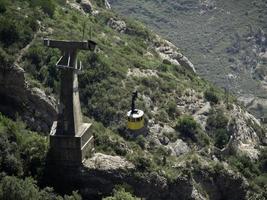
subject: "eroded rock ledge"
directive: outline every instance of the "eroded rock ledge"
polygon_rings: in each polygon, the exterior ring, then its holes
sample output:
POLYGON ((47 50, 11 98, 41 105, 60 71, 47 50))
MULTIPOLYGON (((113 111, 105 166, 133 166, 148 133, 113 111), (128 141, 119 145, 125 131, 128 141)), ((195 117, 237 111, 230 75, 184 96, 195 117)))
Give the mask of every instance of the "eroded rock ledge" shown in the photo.
POLYGON ((133 188, 135 195, 150 200, 174 200, 179 199, 192 200, 209 199, 218 200, 223 198, 235 200, 246 199, 248 184, 243 177, 221 165, 221 169, 216 169, 212 168, 209 162, 200 160, 201 163, 197 166, 193 164, 193 161, 188 160, 174 167, 180 168, 178 178, 169 179, 155 171, 147 172, 137 170, 133 164, 125 159, 118 156, 112 156, 98 153, 85 162, 84 166, 78 169, 65 169, 53 167, 52 172, 49 176, 53 181, 51 182, 58 184, 53 186, 60 191, 60 187, 64 191, 79 190, 84 199, 93 200, 102 199, 100 198, 111 194, 114 187, 117 185, 127 184, 133 188))
POLYGON ((56 102, 54 98, 45 94, 41 89, 35 87, 31 88, 28 84, 25 77, 25 72, 22 68, 15 64, 10 67, 6 67, 0 66, 0 112, 2 112, 10 117, 15 118, 18 116, 22 118, 22 119, 32 130, 44 132, 49 132, 51 126, 53 122, 56 118, 56 102))

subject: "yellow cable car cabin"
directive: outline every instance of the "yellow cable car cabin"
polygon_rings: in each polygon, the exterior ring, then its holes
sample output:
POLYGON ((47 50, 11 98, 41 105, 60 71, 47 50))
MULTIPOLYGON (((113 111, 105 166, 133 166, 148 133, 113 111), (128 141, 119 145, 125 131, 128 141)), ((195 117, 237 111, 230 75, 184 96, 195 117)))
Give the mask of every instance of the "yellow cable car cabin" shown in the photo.
POLYGON ((135 108, 135 101, 137 97, 137 91, 135 92, 133 92, 132 99, 132 104, 131 109, 127 114, 127 126, 128 130, 132 131, 136 131, 142 129, 144 126, 144 112, 142 110, 136 109, 135 108))
POLYGON ((127 124, 127 128, 131 130, 138 130, 144 127, 144 112, 141 110, 135 109, 133 113, 132 110, 127 113, 127 119, 128 117, 127 124))

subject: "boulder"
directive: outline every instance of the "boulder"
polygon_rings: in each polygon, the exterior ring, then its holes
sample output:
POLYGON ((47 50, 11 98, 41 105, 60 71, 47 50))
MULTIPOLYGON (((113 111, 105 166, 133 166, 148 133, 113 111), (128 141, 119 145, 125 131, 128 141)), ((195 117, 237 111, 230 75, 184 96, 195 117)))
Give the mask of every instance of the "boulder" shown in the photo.
POLYGON ((180 156, 180 155, 188 153, 190 150, 190 149, 186 143, 182 140, 181 139, 177 139, 177 141, 173 143, 171 143, 166 147, 171 150, 171 154, 175 156, 180 156))
POLYGON ((92 13, 93 11, 93 7, 92 3, 88 0, 81 0, 81 3, 80 4, 82 8, 84 11, 84 12, 88 13, 92 13))
POLYGON ((109 26, 113 29, 119 32, 120 33, 125 33, 125 32, 127 28, 126 24, 123 20, 119 20, 112 18, 110 18, 107 24, 109 26))
POLYGON ((111 6, 108 0, 104 0, 105 8, 107 9, 111 9, 111 6))
POLYGON ((106 170, 112 170, 125 169, 123 170, 129 169, 133 169, 134 167, 135 166, 124 158, 117 156, 113 156, 100 153, 96 153, 93 157, 87 160, 86 161, 84 165, 89 168, 91 169, 106 170))
POLYGON ((159 142, 160 141, 162 145, 168 145, 170 141, 168 138, 169 137, 164 136, 160 136, 159 138, 159 142))

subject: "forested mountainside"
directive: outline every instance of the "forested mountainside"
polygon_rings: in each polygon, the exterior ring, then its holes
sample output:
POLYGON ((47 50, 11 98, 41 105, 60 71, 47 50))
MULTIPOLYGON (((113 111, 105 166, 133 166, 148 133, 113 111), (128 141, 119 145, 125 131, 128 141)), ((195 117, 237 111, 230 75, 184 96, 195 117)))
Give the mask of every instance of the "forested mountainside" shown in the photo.
POLYGON ((214 0, 148 0, 134 1, 126 0, 122 1, 116 0, 112 0, 111 3, 114 9, 125 16, 132 17, 144 22, 148 26, 158 33, 164 36, 180 48, 190 59, 195 66, 198 74, 219 86, 228 89, 239 97, 254 115, 258 117, 265 117, 266 113, 266 85, 265 78, 266 74, 267 44, 267 10, 267 0, 261 0, 253 1, 245 0, 241 1, 231 0, 224 1, 214 0))
POLYGON ((0 112, 0 199, 122 199, 224 199, 266 199, 267 172, 266 131, 255 117, 248 113, 243 106, 239 104, 234 96, 199 77, 195 72, 195 67, 179 48, 148 29, 141 23, 116 14, 106 0, 96 0, 66 1, 60 0, 0 0, 0 112), (83 72, 79 77, 80 96, 82 105, 82 110, 86 120, 93 123, 92 131, 95 137, 95 154, 86 160, 81 169, 65 171, 55 180, 46 175, 49 142, 47 137, 53 121, 56 117, 59 83, 59 73, 55 65, 60 56, 60 51, 44 47, 43 38, 74 40, 92 39, 97 43, 97 50, 93 52, 79 52, 79 58, 83 63, 83 72), (132 92, 136 90, 139 92, 136 108, 144 110, 147 134, 132 138, 126 132, 126 114, 130 109, 132 92), (64 176, 73 176, 74 182, 64 182, 64 176), (59 184, 54 182, 62 180, 59 184))

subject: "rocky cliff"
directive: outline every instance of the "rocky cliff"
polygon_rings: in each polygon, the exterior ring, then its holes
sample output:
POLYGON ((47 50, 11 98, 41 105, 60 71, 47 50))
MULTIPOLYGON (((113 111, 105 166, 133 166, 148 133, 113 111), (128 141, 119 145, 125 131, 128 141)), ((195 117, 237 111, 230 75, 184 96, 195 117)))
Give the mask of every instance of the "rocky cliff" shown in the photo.
POLYGON ((25 71, 20 67, 16 64, 6 67, 0 66, 0 103, 0 111, 5 114, 13 118, 20 117, 27 124, 29 128, 36 131, 48 133, 53 122, 56 118, 56 102, 54 98, 45 94, 41 89, 34 87, 29 86, 25 78, 25 71))
POLYGON ((113 188, 117 185, 127 185, 133 189, 135 195, 150 200, 157 200, 166 199, 170 200, 181 199, 199 200, 210 199, 218 200, 223 198, 226 199, 245 199, 248 194, 248 182, 240 174, 236 174, 227 167, 227 164, 222 164, 217 161, 207 160, 203 160, 200 156, 194 155, 190 155, 186 160, 176 164, 177 172, 178 174, 173 179, 168 179, 163 174, 161 175, 155 172, 148 172, 142 173, 131 163, 120 157, 96 153, 93 157, 85 162, 83 167, 75 171, 66 169, 58 171, 53 169, 54 177, 55 178, 62 174, 63 180, 59 178, 57 188, 66 190, 66 186, 69 190, 78 189, 85 199, 99 199, 99 195, 106 196, 112 192, 113 188), (212 167, 214 164, 219 171, 214 171, 212 167), (62 181, 69 184, 62 184, 62 181))
MULTIPOLYGON (((44 181, 44 186, 54 186, 57 192, 64 194, 76 190, 86 199, 100 199, 111 194, 113 189, 119 185, 127 188, 138 197, 155 200, 166 199, 248 199, 264 193, 264 169, 266 132, 257 119, 240 106, 233 96, 209 83, 198 76, 192 62, 173 44, 147 29, 144 25, 120 16, 112 11, 107 1, 94 1, 82 0, 81 2, 69 1, 65 4, 57 6, 53 17, 45 16, 39 23, 40 31, 29 46, 15 63, 1 68, 0 77, 1 110, 15 118, 17 112, 31 129, 47 132, 56 116, 55 100, 47 95, 42 90, 32 86, 32 82, 47 90, 56 91, 59 83, 54 65, 58 59, 58 52, 46 49, 42 44, 42 37, 79 40, 84 37, 97 41, 97 52, 81 52, 78 57, 83 61, 84 71, 79 77, 80 96, 83 112, 93 124, 91 130, 95 137, 95 154, 87 159, 79 169, 62 168, 51 165, 46 167, 44 181), (125 128, 126 121, 125 116, 130 107, 131 92, 135 90, 140 91, 136 106, 144 111, 147 132, 136 137, 131 137, 125 128)), ((212 4, 203 0, 201 7, 205 10, 214 9, 212 4)), ((183 9, 195 9, 193 5, 179 5, 183 9)), ((28 11, 21 8, 20 13, 28 11)))

